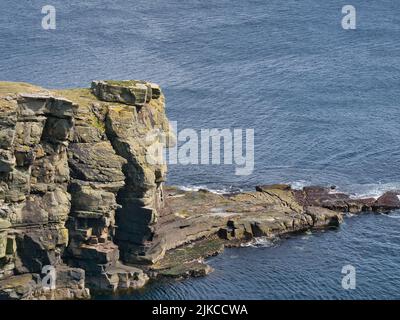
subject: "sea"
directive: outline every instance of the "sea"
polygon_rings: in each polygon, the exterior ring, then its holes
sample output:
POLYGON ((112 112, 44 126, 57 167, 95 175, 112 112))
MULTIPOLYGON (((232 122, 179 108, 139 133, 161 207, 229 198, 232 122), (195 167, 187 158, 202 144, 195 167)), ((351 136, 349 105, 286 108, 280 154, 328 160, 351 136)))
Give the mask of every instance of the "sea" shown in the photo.
MULTIPOLYGON (((297 189, 307 185, 334 185, 355 197, 366 196, 377 197, 387 190, 400 188, 400 14, 400 3, 396 0, 365 1, 315 0, 219 0, 87 1, 37 0, 14 1, 2 0, 0 4, 0 80, 29 82, 49 88, 88 87, 94 79, 142 79, 160 84, 166 97, 166 108, 169 119, 177 123, 177 132, 186 129, 199 133, 203 129, 254 130, 253 158, 255 167, 246 175, 237 175, 235 163, 201 164, 169 163, 168 183, 189 190, 204 188, 221 193, 254 189, 257 184, 290 183, 297 189), (343 29, 342 20, 348 13, 341 10, 346 5, 352 5, 355 11, 355 29, 343 29), (47 13, 41 9, 49 4, 55 8, 55 29, 45 30, 42 25, 47 13)), ((349 216, 338 230, 294 236, 287 239, 261 239, 242 248, 228 249, 222 254, 209 260, 216 272, 204 278, 152 283, 143 290, 128 295, 100 297, 110 299, 365 299, 400 298, 400 235, 400 214, 349 216), (345 289, 342 282, 346 276, 342 269, 347 266, 354 267, 356 288, 345 289)))

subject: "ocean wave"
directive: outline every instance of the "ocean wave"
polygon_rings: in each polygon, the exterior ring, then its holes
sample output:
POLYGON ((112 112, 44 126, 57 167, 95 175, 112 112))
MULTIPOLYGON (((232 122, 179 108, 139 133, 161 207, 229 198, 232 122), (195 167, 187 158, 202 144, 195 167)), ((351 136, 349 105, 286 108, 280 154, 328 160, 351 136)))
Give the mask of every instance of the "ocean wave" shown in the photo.
MULTIPOLYGON (((369 198, 373 198, 377 199, 386 192, 392 190, 400 190, 400 182, 393 182, 391 183, 360 184, 349 185, 345 186, 335 186, 337 187, 329 192, 332 193, 338 193, 343 192, 349 194, 351 199, 369 198)), ((210 187, 206 185, 185 185, 181 186, 178 186, 178 188, 184 191, 198 191, 202 189, 217 194, 227 194, 243 192, 245 189, 240 188, 232 186, 210 187)), ((313 185, 310 181, 302 180, 297 180, 292 182, 287 183, 291 185, 292 189, 301 190, 305 187, 313 185)))
POLYGON ((211 188, 205 185, 201 185, 193 186, 187 185, 185 186, 178 186, 179 189, 184 191, 191 192, 202 190, 206 190, 213 193, 218 194, 227 194, 243 192, 243 189, 233 187, 233 186, 217 188, 211 188))
MULTIPOLYGON (((338 193, 343 192, 349 194, 352 199, 369 198, 373 198, 377 199, 387 191, 396 190, 400 190, 400 182, 393 182, 389 183, 382 183, 360 184, 356 184, 344 186, 335 186, 337 187, 329 192, 332 193, 338 193)), ((305 187, 313 185, 310 181, 302 180, 299 180, 288 183, 296 190, 301 190, 305 187)))
POLYGON ((350 193, 350 197, 354 199, 361 198, 373 198, 377 199, 378 198, 386 192, 392 190, 399 190, 400 188, 400 183, 398 182, 395 182, 391 183, 385 183, 369 184, 365 184, 361 185, 361 184, 350 186, 343 191, 347 191, 350 193))
POLYGON ((387 217, 393 219, 400 219, 400 210, 395 210, 397 211, 392 212, 389 214, 385 213, 381 213, 382 216, 387 217))

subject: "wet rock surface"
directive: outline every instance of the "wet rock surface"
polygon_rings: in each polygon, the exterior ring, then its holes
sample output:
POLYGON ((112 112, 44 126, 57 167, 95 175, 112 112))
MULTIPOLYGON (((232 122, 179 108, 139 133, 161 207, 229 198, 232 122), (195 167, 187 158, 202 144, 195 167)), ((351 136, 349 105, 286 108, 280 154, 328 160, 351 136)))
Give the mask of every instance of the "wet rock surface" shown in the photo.
POLYGON ((204 276, 213 270, 203 260, 222 251, 225 246, 238 246, 257 237, 274 237, 316 228, 335 228, 339 226, 345 213, 384 212, 400 208, 400 192, 395 190, 383 194, 380 198, 355 199, 333 188, 311 187, 296 191, 286 184, 256 186, 256 191, 222 195, 203 190, 187 192, 171 187, 164 187, 167 166, 147 161, 148 152, 152 145, 161 141, 160 132, 165 133, 172 144, 173 139, 165 113, 164 97, 158 85, 143 81, 128 80, 124 81, 93 81, 91 89, 48 90, 28 84, 0 82, 0 299, 86 299, 98 291, 113 291, 137 289, 145 285, 150 278, 204 276), (44 271, 49 266, 55 269, 55 287, 49 290, 43 285, 44 271))

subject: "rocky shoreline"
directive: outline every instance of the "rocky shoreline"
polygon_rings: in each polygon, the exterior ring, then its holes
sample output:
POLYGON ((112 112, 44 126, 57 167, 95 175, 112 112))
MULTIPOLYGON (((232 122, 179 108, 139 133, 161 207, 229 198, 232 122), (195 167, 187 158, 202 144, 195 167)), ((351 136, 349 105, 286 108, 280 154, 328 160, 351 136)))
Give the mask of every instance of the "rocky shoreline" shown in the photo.
POLYGON ((347 214, 386 213, 400 208, 400 191, 388 191, 378 198, 363 198, 355 199, 344 193, 337 192, 334 187, 323 187, 313 186, 305 187, 301 190, 292 189, 290 185, 282 184, 256 186, 256 191, 222 195, 205 190, 193 191, 189 192, 174 188, 166 188, 166 210, 172 210, 176 216, 180 218, 170 225, 170 234, 174 236, 170 243, 175 243, 176 247, 168 251, 162 260, 144 269, 152 278, 163 277, 183 278, 193 276, 204 276, 213 270, 203 259, 220 253, 227 247, 240 247, 260 237, 272 240, 277 237, 283 237, 312 230, 338 228, 347 214))
POLYGON ((87 299, 95 292, 116 292, 143 287, 150 278, 201 276, 213 271, 203 260, 220 252, 227 246, 238 246, 257 237, 273 237, 320 228, 335 228, 339 226, 345 213, 384 212, 400 208, 400 191, 390 191, 377 198, 355 199, 330 187, 306 187, 301 190, 296 190, 285 184, 258 186, 254 192, 221 195, 204 190, 189 192, 165 185, 166 165, 150 164, 146 159, 150 146, 160 138, 156 133, 161 131, 168 136, 169 145, 175 143, 165 113, 165 100, 159 85, 144 81, 129 80, 125 81, 94 81, 91 88, 81 89, 49 90, 25 83, 0 82, 0 299, 87 299), (49 265, 56 274, 54 287, 48 288, 42 284, 49 265))

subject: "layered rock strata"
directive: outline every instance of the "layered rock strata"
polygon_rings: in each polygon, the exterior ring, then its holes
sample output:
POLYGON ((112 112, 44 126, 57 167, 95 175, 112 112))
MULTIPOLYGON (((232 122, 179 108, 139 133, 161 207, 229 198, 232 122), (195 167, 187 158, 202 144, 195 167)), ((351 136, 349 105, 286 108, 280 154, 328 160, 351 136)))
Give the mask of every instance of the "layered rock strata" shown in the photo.
POLYGON ((20 93, 18 88, 12 87, 0 100, 0 235, 0 274, 1 278, 8 278, 0 294, 7 294, 16 298, 28 298, 45 294, 41 292, 39 278, 44 266, 52 265, 63 279, 67 279, 72 272, 76 275, 77 281, 59 281, 55 296, 62 294, 76 298, 89 296, 84 286, 84 274, 72 268, 65 266, 62 257, 68 242, 68 231, 65 224, 71 209, 70 203, 71 197, 67 190, 69 182, 69 171, 67 150, 74 123, 74 110, 76 106, 70 101, 61 97, 56 97, 35 87, 26 86, 28 93, 20 93), (13 291, 13 283, 18 285, 19 290, 13 291))
POLYGON ((126 265, 120 260, 120 256, 129 262, 139 262, 146 258, 148 243, 153 239, 151 224, 156 222, 157 211, 162 205, 162 185, 166 169, 164 165, 150 165, 145 160, 148 145, 154 144, 158 136, 151 135, 152 131, 168 132, 169 127, 164 111, 164 98, 157 85, 141 81, 102 81, 93 83, 91 89, 49 90, 23 83, 0 83, 0 279, 5 279, 0 284, 0 292, 15 298, 31 298, 37 296, 43 267, 49 265, 54 266, 62 276, 67 263, 73 271, 84 270, 81 282, 86 285, 65 297, 88 297, 87 288, 110 290, 136 288, 144 285, 148 278, 141 269, 126 265), (21 280, 26 292, 18 296, 9 289, 21 280))
POLYGON ((165 113, 164 97, 158 85, 143 81, 129 80, 125 81, 93 81, 91 89, 49 90, 22 83, 0 83, 0 298, 17 299, 89 299, 89 292, 127 290, 142 287, 150 277, 166 276, 170 277, 201 276, 213 271, 204 261, 205 257, 219 253, 226 246, 236 246, 258 237, 274 237, 312 229, 339 226, 345 213, 372 212, 385 212, 400 208, 399 191, 389 191, 379 198, 355 199, 332 188, 312 187, 296 190, 285 184, 258 186, 254 192, 220 195, 203 190, 188 193, 172 187, 164 188, 166 167, 153 147, 174 142, 165 113), (51 287, 44 285, 50 266, 56 276, 51 287))
POLYGON ((347 214, 370 213, 376 212, 385 213, 400 208, 400 190, 387 192, 377 199, 373 198, 366 198, 358 199, 337 191, 333 188, 319 187, 306 187, 301 190, 292 189, 290 185, 282 184, 256 186, 256 191, 222 195, 202 190, 189 192, 170 187, 165 190, 165 204, 158 228, 158 235, 165 239, 167 253, 163 259, 148 267, 148 271, 155 277, 159 276, 180 277, 204 275, 211 271, 210 267, 204 262, 204 258, 221 252, 224 246, 240 246, 245 243, 253 241, 259 237, 265 237, 271 239, 309 230, 325 228, 337 228, 347 214))

